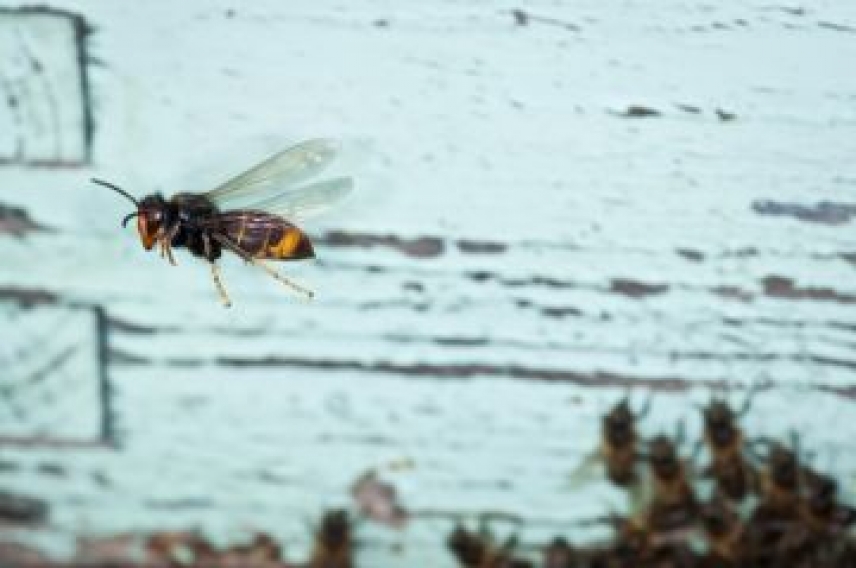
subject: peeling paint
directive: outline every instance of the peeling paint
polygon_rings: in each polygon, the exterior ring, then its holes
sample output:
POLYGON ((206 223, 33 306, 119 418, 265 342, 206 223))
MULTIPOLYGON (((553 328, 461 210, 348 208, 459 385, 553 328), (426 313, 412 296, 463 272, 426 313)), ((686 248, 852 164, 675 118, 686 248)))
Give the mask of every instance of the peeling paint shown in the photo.
POLYGON ((361 248, 386 247, 396 250, 408 256, 416 258, 432 258, 440 256, 444 253, 445 247, 444 241, 436 237, 423 237, 405 238, 394 235, 379 235, 364 233, 357 233, 342 231, 331 231, 316 240, 328 246, 346 248, 350 247, 361 248))
POLYGON ((30 307, 38 305, 53 304, 58 303, 58 296, 52 292, 43 289, 8 286, 0 286, 0 300, 13 301, 25 307, 30 307))
POLYGON ((754 211, 760 215, 779 216, 789 216, 805 222, 823 224, 835 226, 849 223, 856 214, 856 204, 826 201, 822 201, 812 205, 807 205, 790 202, 781 202, 769 200, 760 200, 754 202, 752 206, 754 211))
POLYGON ((51 230, 45 226, 33 221, 30 217, 27 211, 22 208, 14 207, 0 203, 0 236, 6 234, 19 238, 31 232, 46 232, 51 230))
POLYGON ((610 286, 610 291, 630 297, 635 298, 641 298, 649 296, 660 295, 666 293, 669 289, 669 284, 655 284, 642 282, 630 279, 612 279, 610 286))
POLYGON ((697 250, 685 248, 676 249, 676 253, 680 256, 688 260, 695 262, 702 262, 705 258, 705 254, 702 252, 697 250))
POLYGON ((472 240, 457 240, 457 246, 460 251, 464 253, 475 254, 499 254, 508 251, 508 246, 507 244, 494 241, 472 240))
POLYGON ((856 303, 856 295, 839 292, 832 288, 826 287, 800 287, 795 284, 793 279, 779 276, 772 275, 767 277, 762 281, 764 289, 764 293, 768 296, 779 298, 799 300, 812 300, 827 301, 845 304, 851 304, 856 303))

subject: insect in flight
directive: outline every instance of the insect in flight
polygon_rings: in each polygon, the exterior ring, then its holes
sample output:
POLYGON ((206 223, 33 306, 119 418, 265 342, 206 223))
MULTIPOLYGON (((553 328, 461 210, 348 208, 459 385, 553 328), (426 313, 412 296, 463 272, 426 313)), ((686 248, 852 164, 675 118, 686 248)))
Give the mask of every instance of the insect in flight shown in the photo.
POLYGON ((122 227, 135 217, 141 242, 146 251, 158 246, 162 256, 175 266, 172 249, 183 247, 210 264, 213 280, 224 306, 229 307, 231 302, 222 281, 217 261, 225 250, 258 267, 298 293, 311 299, 313 292, 284 277, 271 267, 267 261, 282 261, 314 258, 314 248, 307 235, 291 222, 322 211, 347 195, 353 189, 351 177, 336 177, 313 182, 309 181, 331 163, 338 154, 338 146, 334 141, 314 138, 282 151, 206 193, 178 193, 167 199, 158 193, 139 199, 112 183, 97 179, 91 180, 124 196, 133 202, 137 209, 122 220, 122 227))

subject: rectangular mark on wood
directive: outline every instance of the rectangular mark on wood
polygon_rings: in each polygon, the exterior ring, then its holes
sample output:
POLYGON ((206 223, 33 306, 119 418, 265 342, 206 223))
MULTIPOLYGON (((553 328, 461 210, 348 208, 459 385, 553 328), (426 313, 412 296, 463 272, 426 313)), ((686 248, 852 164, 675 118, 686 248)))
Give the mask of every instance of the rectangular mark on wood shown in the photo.
POLYGON ((39 446, 43 445, 92 444, 112 441, 111 400, 106 372, 106 318, 98 307, 57 304, 47 297, 25 295, 18 297, 8 289, 0 291, 0 325, 17 330, 5 340, 0 352, 0 447, 7 444, 39 446))
POLYGON ((87 164, 90 160, 93 126, 92 109, 87 71, 86 39, 90 31, 83 17, 72 12, 40 7, 0 8, 0 163, 48 167, 74 167, 87 164))

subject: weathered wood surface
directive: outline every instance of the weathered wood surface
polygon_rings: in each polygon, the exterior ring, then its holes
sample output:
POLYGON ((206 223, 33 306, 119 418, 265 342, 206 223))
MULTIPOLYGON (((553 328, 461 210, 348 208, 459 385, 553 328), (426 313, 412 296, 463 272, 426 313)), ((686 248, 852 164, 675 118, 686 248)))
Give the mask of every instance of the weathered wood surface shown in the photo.
POLYGON ((43 7, 6 8, 0 5, 0 52, 3 56, 0 77, 0 162, 58 166, 78 165, 88 161, 92 129, 86 65, 85 38, 87 31, 83 19, 75 13, 43 7))
POLYGON ((102 439, 103 412, 99 411, 103 401, 102 360, 98 312, 86 307, 62 307, 54 306, 37 308, 22 306, 17 302, 2 302, 0 308, 3 323, 7 330, 0 348, 0 368, 3 376, 0 382, 0 443, 54 440, 58 443, 93 443, 102 439))
MULTIPOLYGON (((95 533, 199 525, 228 541, 250 526, 271 530, 296 551, 308 544, 305 522, 324 505, 345 503, 349 483, 367 468, 407 456, 416 468, 392 475, 409 507, 423 512, 403 535, 367 528, 366 566, 451 565, 440 545, 449 513, 473 514, 486 508, 519 516, 530 542, 562 530, 576 535, 573 522, 602 515, 620 497, 604 486, 571 488, 567 476, 596 441, 596 417, 628 387, 659 394, 648 430, 668 429, 712 388, 764 384, 749 426, 779 435, 795 428, 845 480, 854 478, 852 396, 856 390, 856 282, 852 224, 856 170, 856 76, 845 70, 856 54, 856 8, 842 2, 817 2, 803 9, 760 1, 721 6, 690 1, 657 4, 529 3, 524 19, 507 4, 440 1, 406 8, 375 0, 358 5, 257 2, 247 6, 158 3, 61 2, 95 27, 88 49, 101 66, 90 66, 96 128, 92 168, 71 170, 6 167, 0 170, 0 202, 22 208, 42 230, 0 237, 0 286, 7 290, 38 289, 69 301, 103 304, 112 322, 109 340, 121 450, 4 448, 0 484, 51 498, 51 531, 95 533), (316 287, 317 301, 303 305, 261 274, 231 260, 224 275, 236 304, 229 312, 219 306, 206 268, 183 256, 177 269, 142 251, 133 233, 116 228, 126 203, 86 182, 94 174, 135 191, 198 189, 242 166, 249 147, 230 157, 229 150, 261 135, 288 140, 323 135, 368 141, 373 158, 357 173, 362 187, 341 211, 307 226, 318 239, 319 263, 285 266, 289 274, 316 287)), ((70 542, 46 538, 55 549, 70 542)))

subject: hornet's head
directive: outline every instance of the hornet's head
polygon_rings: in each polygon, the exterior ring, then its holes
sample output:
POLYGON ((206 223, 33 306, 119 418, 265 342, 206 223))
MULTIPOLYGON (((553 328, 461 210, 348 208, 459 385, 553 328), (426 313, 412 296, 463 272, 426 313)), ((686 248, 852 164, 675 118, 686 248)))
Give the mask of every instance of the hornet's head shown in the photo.
POLYGON ((155 194, 146 197, 139 202, 138 211, 126 217, 123 221, 123 227, 132 216, 137 215, 137 228, 143 247, 147 250, 151 250, 158 238, 163 235, 166 228, 169 211, 165 199, 159 194, 155 194))
POLYGON ((168 210, 167 201, 159 194, 151 195, 139 200, 114 184, 93 178, 94 183, 104 186, 124 196, 134 204, 137 210, 127 215, 121 223, 124 228, 133 217, 137 217, 137 227, 142 245, 147 250, 151 250, 158 239, 163 234, 167 224, 168 210))

